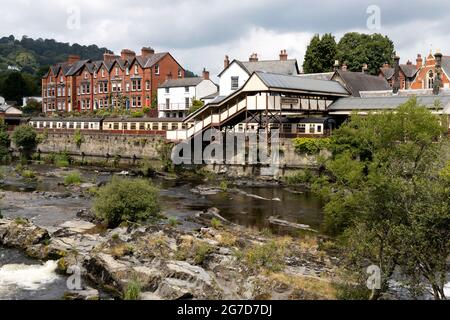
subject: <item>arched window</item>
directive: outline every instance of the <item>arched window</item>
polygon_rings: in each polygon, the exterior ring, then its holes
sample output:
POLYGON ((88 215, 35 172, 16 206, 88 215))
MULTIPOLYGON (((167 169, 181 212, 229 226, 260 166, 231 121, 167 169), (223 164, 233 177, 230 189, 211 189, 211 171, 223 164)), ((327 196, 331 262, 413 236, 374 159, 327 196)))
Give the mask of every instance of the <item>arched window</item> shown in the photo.
POLYGON ((433 88, 434 80, 434 75, 433 70, 429 70, 428 74, 427 75, 427 88, 429 89, 433 88))

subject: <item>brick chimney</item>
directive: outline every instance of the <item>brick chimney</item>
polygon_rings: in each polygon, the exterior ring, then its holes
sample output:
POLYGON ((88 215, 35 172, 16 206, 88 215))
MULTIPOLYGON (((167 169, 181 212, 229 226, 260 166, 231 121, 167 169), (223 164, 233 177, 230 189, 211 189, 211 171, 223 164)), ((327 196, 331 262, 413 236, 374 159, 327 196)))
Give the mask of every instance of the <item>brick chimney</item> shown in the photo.
POLYGON ((284 49, 285 50, 281 50, 280 53, 279 57, 280 61, 287 61, 288 59, 288 55, 286 50, 284 49))
POLYGON ((153 48, 148 47, 144 47, 141 49, 141 53, 142 57, 148 57, 154 54, 155 52, 153 48))
POLYGON ((388 68, 391 66, 389 64, 385 62, 386 63, 384 63, 382 68, 388 68))
POLYGON ((417 69, 421 68, 423 65, 423 60, 421 54, 417 54, 416 63, 417 69))
POLYGON ((76 55, 69 55, 68 57, 68 61, 66 61, 70 64, 72 64, 80 60, 81 59, 80 56, 76 55))
POLYGON ((368 67, 367 63, 364 63, 362 67, 362 73, 364 74, 368 74, 368 67))
POLYGON ((442 81, 441 74, 442 76, 442 53, 439 52, 441 51, 437 51, 435 54, 435 75, 436 73, 435 78, 433 86, 433 92, 435 95, 439 94, 440 88, 443 86, 442 81))
POLYGON ((202 73, 204 81, 205 80, 210 80, 210 75, 209 71, 206 70, 206 68, 204 68, 202 73))
POLYGON ((406 64, 410 66, 411 64, 412 66, 412 63, 409 59, 406 64))
POLYGON ((227 55, 226 54, 224 61, 224 69, 228 68, 228 67, 230 64, 229 56, 227 55))
POLYGON ((121 59, 125 60, 132 59, 136 56, 135 52, 131 50, 127 49, 123 49, 121 52, 121 59))
POLYGON ((106 62, 110 62, 114 60, 115 58, 116 60, 116 57, 114 53, 104 53, 103 56, 104 61, 106 62))
POLYGON ((394 94, 398 93, 398 92, 400 88, 400 64, 399 66, 400 57, 396 55, 394 58, 394 73, 393 88, 393 92, 394 94))
POLYGON ((333 66, 333 70, 335 71, 339 70, 339 61, 337 60, 336 59, 333 66))
POLYGON ((253 53, 249 58, 249 62, 257 62, 258 60, 258 58, 257 53, 253 53))

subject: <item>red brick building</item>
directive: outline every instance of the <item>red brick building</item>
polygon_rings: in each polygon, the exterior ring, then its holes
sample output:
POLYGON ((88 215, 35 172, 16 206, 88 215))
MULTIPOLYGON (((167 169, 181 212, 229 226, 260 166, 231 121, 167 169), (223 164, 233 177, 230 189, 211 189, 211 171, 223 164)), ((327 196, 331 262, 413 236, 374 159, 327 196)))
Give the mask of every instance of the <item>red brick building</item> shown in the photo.
MULTIPOLYGON (((415 79, 422 60, 421 56, 419 54, 415 64, 408 60, 406 64, 399 64, 399 81, 400 87, 398 88, 402 90, 407 89, 411 89, 411 86, 415 79)), ((379 73, 380 77, 384 77, 387 81, 391 87, 393 87, 395 75, 395 67, 396 66, 392 67, 388 64, 384 64, 379 73)))
MULTIPOLYGON (((158 86, 170 78, 184 78, 185 71, 169 52, 155 53, 153 49, 143 47, 140 55, 136 55, 132 50, 124 49, 119 56, 109 53, 104 54, 103 60, 98 61, 82 60, 77 56, 69 56, 68 61, 51 67, 42 80, 43 113, 48 113, 77 111, 82 112, 87 112, 96 110, 118 108, 125 108, 132 111, 139 111, 146 107, 150 107, 156 96, 158 86)), ((157 109, 152 110, 151 116, 157 116, 157 109)))
POLYGON ((420 66, 415 79, 411 86, 412 89, 432 89, 433 85, 436 80, 437 71, 437 67, 439 68, 441 87, 446 88, 450 88, 450 56, 444 56, 438 52, 434 55, 430 53, 425 60, 420 66))

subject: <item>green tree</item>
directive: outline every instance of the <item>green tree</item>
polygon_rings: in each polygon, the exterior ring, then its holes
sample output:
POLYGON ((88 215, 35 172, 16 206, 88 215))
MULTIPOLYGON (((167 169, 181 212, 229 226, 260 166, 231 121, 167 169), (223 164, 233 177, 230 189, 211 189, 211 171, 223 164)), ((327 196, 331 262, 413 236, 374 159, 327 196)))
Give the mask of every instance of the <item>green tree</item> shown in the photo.
POLYGON ((325 161, 327 175, 317 182, 315 189, 323 195, 326 201, 325 210, 325 225, 326 231, 338 237, 345 254, 348 270, 353 271, 357 279, 364 283, 368 277, 363 273, 368 266, 374 264, 380 267, 382 272, 381 289, 374 289, 369 297, 376 299, 386 290, 395 269, 399 267, 406 279, 406 283, 413 294, 423 291, 426 284, 430 285, 436 299, 442 299, 447 259, 450 253, 450 180, 443 172, 449 157, 448 141, 445 135, 446 121, 418 104, 417 99, 413 98, 393 111, 381 112, 364 116, 352 115, 351 120, 334 132, 331 145, 333 152, 332 158, 325 161))
POLYGON ((30 115, 37 115, 41 113, 42 111, 42 103, 41 103, 34 99, 29 99, 26 106, 23 107, 22 110, 25 114, 30 115))
POLYGON ((13 141, 16 146, 21 149, 22 157, 29 158, 32 153, 35 149, 38 143, 38 140, 36 130, 32 126, 28 125, 21 125, 14 130, 13 135, 13 141))
POLYGON ((328 72, 332 71, 335 59, 337 54, 336 43, 335 39, 333 35, 329 33, 322 35, 322 39, 317 33, 311 40, 307 48, 305 55, 303 66, 303 71, 306 73, 311 73, 328 72))
POLYGON ((193 113, 204 106, 204 105, 203 101, 192 98, 192 106, 188 109, 187 114, 189 114, 193 113))
POLYGON ((375 75, 379 75, 379 68, 385 63, 393 64, 394 46, 392 41, 386 36, 379 34, 363 34, 355 32, 351 32, 345 34, 340 40, 337 46, 337 59, 342 63, 346 63, 349 71, 360 72, 364 62, 368 65, 369 74, 375 75))
POLYGON ((6 100, 16 101, 18 104, 22 104, 22 98, 30 94, 30 89, 27 83, 19 72, 13 72, 8 75, 4 81, 1 90, 6 100))
POLYGON ((8 158, 9 154, 9 150, 11 142, 10 137, 7 131, 6 130, 6 126, 4 123, 3 119, 0 119, 0 161, 4 161, 8 158))
POLYGON ((159 196, 159 191, 150 181, 137 179, 134 180, 114 177, 110 183, 99 189, 98 193, 94 201, 94 210, 97 216, 104 221, 111 227, 116 227, 122 222, 139 222, 144 221, 151 217, 156 217, 160 211, 159 196))

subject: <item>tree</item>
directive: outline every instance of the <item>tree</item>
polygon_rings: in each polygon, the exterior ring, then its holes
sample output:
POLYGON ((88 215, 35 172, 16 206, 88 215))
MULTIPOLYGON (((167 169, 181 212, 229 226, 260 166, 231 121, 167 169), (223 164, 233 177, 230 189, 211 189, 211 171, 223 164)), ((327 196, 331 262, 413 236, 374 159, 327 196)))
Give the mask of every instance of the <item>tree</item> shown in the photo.
POLYGON ((325 161, 326 173, 316 184, 315 190, 320 191, 326 201, 325 210, 325 227, 327 232, 337 236, 341 243, 346 259, 348 270, 353 271, 359 281, 364 281, 364 270, 370 265, 375 263, 382 271, 381 288, 374 288, 371 293, 371 298, 376 299, 389 288, 389 282, 396 268, 402 271, 408 289, 416 295, 430 285, 436 299, 444 299, 443 290, 446 274, 446 261, 450 254, 450 175, 443 174, 448 165, 449 151, 448 141, 445 137, 446 121, 418 104, 417 99, 413 98, 393 111, 381 112, 365 116, 353 115, 350 121, 334 132, 331 145, 333 155, 331 159, 325 161))
POLYGON ((204 105, 203 101, 193 98, 192 101, 192 106, 188 109, 187 114, 190 114, 196 111, 204 106, 204 105))
POLYGON ((9 154, 9 150, 11 142, 8 132, 6 130, 6 126, 4 123, 3 119, 0 119, 0 161, 4 161, 8 158, 9 154))
POLYGON ((363 34, 355 32, 351 32, 345 34, 340 40, 337 46, 337 59, 342 63, 346 63, 349 71, 361 72, 363 64, 367 63, 369 73, 373 75, 379 75, 379 68, 385 63, 393 64, 394 48, 394 44, 388 37, 380 34, 363 34))
POLYGON ((26 106, 23 107, 22 110, 25 114, 30 115, 37 115, 41 113, 42 111, 42 103, 41 103, 34 99, 29 99, 26 106))
POLYGON ((36 147, 38 143, 37 135, 36 131, 32 126, 28 125, 21 125, 15 129, 13 133, 13 141, 16 146, 21 149, 22 156, 28 159, 36 147))
POLYGON ((116 227, 122 222, 139 222, 144 221, 151 217, 157 217, 160 210, 159 197, 159 191, 152 183, 146 180, 135 179, 135 180, 114 177, 110 183, 99 189, 98 194, 94 201, 94 210, 97 216, 104 221, 111 227, 116 227))
POLYGON ((30 90, 27 83, 19 72, 12 72, 5 79, 1 90, 6 100, 16 101, 20 105, 22 102, 22 98, 30 94, 30 90))
POLYGON ((333 35, 329 33, 322 35, 322 39, 317 33, 311 40, 307 48, 303 65, 303 71, 306 73, 310 73, 329 72, 333 70, 333 66, 335 61, 337 52, 335 39, 333 35))

